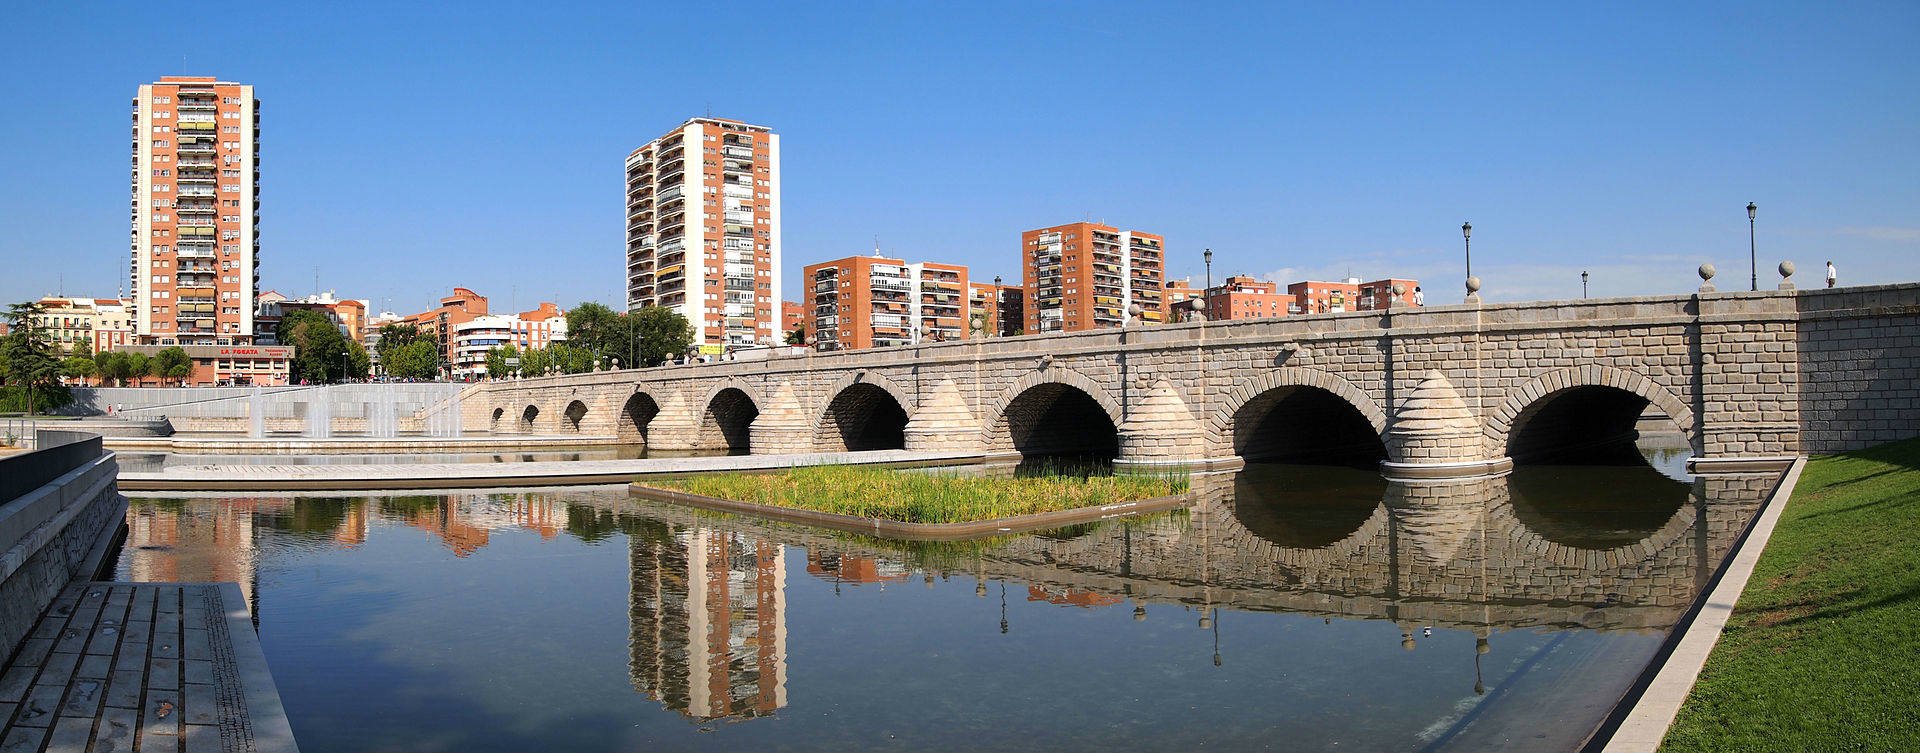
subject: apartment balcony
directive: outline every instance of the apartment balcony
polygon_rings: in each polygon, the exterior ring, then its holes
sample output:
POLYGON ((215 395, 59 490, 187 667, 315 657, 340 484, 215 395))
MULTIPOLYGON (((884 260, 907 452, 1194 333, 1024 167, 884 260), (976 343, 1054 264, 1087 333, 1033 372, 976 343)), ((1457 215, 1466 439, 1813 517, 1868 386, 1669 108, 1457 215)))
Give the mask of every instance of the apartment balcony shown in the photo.
POLYGON ((815 280, 821 280, 833 279, 838 277, 839 272, 837 267, 826 267, 815 272, 815 280))
POLYGON ((207 99, 191 99, 181 98, 177 103, 178 109, 185 111, 210 111, 217 110, 217 100, 207 99))
POLYGON ((176 150, 178 154, 214 154, 217 149, 217 144, 211 141, 205 142, 183 142, 177 145, 176 150))
POLYGON ((815 317, 831 317, 837 315, 837 309, 831 305, 816 305, 814 312, 815 317))
POLYGON ((210 215, 217 212, 217 208, 211 204, 197 204, 195 205, 179 205, 173 208, 176 213, 184 215, 197 215, 206 214, 210 215))
POLYGON ((749 146, 730 146, 722 146, 722 154, 727 157, 752 160, 753 156, 753 149, 749 146))
POLYGON ((733 237, 752 237, 754 233, 753 227, 749 225, 735 224, 726 224, 722 226, 725 235, 733 237))
POLYGON ((838 284, 834 281, 823 281, 818 283, 813 287, 813 291, 817 293, 826 292, 832 292, 838 290, 838 284))
POLYGON ((814 301, 818 308, 832 308, 832 304, 838 300, 837 294, 829 292, 825 293, 815 292, 814 301))
POLYGON ((186 187, 181 187, 176 193, 176 195, 186 197, 210 197, 216 195, 216 190, 212 188, 186 187))
POLYGON ((754 223, 755 218, 752 212, 748 211, 726 211, 723 215, 724 222, 746 225, 750 225, 754 223))

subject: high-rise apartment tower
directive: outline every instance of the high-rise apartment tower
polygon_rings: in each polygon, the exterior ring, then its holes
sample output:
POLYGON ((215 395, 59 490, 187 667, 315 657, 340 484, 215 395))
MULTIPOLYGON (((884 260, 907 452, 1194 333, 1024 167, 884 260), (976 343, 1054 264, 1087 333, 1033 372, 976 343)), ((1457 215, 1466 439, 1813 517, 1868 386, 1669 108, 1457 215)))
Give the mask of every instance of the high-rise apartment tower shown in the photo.
POLYGON ((782 342, 780 140, 769 127, 716 118, 695 118, 632 152, 626 159, 628 309, 653 305, 671 308, 686 316, 695 329, 695 341, 704 346, 734 347, 782 342))
POLYGON ((201 77, 164 77, 157 83, 141 85, 132 104, 131 305, 135 339, 142 344, 225 345, 252 343, 259 277, 258 208, 259 105, 252 86, 201 77))
POLYGON ((1139 324, 1163 322, 1164 272, 1164 238, 1140 231, 1122 231, 1104 224, 1081 222, 1029 231, 1022 234, 1022 254, 1026 294, 1025 327, 1028 334, 1063 331, 1072 331, 1121 326, 1128 318, 1130 304, 1140 305, 1139 324))

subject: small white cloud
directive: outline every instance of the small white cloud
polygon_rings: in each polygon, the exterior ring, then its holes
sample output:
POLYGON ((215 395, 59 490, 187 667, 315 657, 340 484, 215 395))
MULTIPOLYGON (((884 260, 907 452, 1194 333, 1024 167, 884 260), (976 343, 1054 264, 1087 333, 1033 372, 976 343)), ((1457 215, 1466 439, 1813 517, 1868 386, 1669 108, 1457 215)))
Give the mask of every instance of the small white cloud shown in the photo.
POLYGON ((1896 242, 1913 242, 1920 241, 1920 228, 1909 228, 1885 226, 1879 226, 1859 227, 1849 226, 1840 228, 1838 233, 1847 236, 1866 238, 1872 240, 1896 242))

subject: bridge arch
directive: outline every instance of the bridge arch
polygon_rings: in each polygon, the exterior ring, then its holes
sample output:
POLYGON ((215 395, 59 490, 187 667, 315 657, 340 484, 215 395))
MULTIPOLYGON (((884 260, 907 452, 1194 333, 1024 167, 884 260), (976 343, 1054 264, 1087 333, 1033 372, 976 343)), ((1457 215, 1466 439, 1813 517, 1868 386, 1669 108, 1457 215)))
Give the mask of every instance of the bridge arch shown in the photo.
POLYGON ((812 423, 814 446, 823 451, 854 451, 905 448, 905 430, 915 402, 905 391, 886 377, 868 372, 855 372, 842 378, 826 391, 827 401, 812 423))
POLYGON ((652 421, 661 411, 659 404, 648 392, 636 391, 626 399, 616 420, 616 438, 623 443, 638 443, 644 445, 647 441, 647 432, 652 421))
POLYGON ((1608 366, 1593 364, 1547 371, 1507 390, 1503 401, 1486 422, 1484 431, 1489 454, 1512 456, 1516 463, 1541 462, 1585 464, 1594 462, 1631 464, 1640 460, 1633 444, 1635 426, 1640 415, 1650 404, 1670 417, 1696 454, 1701 451, 1693 412, 1685 402, 1644 375, 1608 366))
POLYGON ((501 428, 500 424, 505 416, 506 408, 502 406, 496 406, 491 412, 489 430, 492 433, 499 433, 501 428))
POLYGON ((583 401, 576 399, 569 402, 563 410, 560 423, 562 431, 568 433, 580 433, 582 420, 588 415, 589 409, 583 401))
POLYGON ((1346 464, 1368 467, 1389 456, 1385 439, 1387 414, 1363 389, 1336 375, 1302 367, 1282 367, 1244 381, 1231 390, 1209 417, 1212 435, 1231 438, 1231 452, 1246 459, 1321 464, 1346 464), (1290 431, 1286 427, 1311 424, 1319 428, 1313 435, 1290 431))
POLYGON ((710 390, 703 402, 699 433, 700 447, 708 449, 722 449, 734 454, 748 454, 751 450, 751 425, 760 413, 760 407, 767 402, 750 384, 736 379, 730 379, 710 390))
POLYGON ((521 412, 518 425, 521 433, 533 433, 541 410, 537 405, 531 404, 527 404, 521 412))
POLYGON ((1072 455, 1111 459, 1118 456, 1118 428, 1124 419, 1119 403, 1097 382, 1079 373, 1059 368, 1048 368, 1019 378, 993 402, 985 413, 988 423, 987 448, 990 453, 1014 452, 1026 457, 1072 455))

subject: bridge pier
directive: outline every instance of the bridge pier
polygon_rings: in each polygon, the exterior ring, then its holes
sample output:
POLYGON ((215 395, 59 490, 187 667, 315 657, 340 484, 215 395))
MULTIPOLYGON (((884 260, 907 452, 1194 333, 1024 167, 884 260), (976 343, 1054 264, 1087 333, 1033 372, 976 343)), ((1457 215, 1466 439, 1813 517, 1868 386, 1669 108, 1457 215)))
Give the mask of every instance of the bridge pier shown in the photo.
POLYGON ((751 454, 795 454, 812 452, 814 448, 812 425, 808 413, 802 406, 790 381, 783 381, 777 386, 765 409, 751 422, 751 454))
POLYGON ((1481 424, 1449 380, 1439 370, 1429 370, 1412 393, 1390 417, 1388 435, 1389 459, 1379 464, 1383 474, 1395 479, 1429 479, 1470 477, 1501 473, 1511 469, 1513 461, 1507 457, 1487 457, 1481 424))
POLYGON ((1190 467, 1201 462, 1206 454, 1201 426, 1179 394, 1166 379, 1154 383, 1130 410, 1119 428, 1119 454, 1116 465, 1141 466, 1190 467))
POLYGON ((981 451, 985 444, 979 422, 967 407, 956 383, 951 379, 943 379, 921 398, 905 430, 905 449, 915 451, 930 451, 939 450, 960 452, 981 451))

